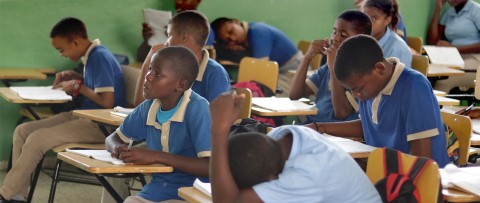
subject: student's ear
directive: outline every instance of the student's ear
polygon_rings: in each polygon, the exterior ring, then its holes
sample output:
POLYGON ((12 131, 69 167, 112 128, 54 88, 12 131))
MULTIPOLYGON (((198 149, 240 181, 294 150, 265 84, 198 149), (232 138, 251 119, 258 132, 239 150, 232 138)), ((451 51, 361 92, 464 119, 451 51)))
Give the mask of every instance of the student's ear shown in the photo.
POLYGON ((390 16, 388 16, 385 22, 386 25, 385 26, 391 25, 390 24, 392 20, 392 17, 390 16))
POLYGON ((385 64, 381 62, 377 62, 374 66, 373 70, 372 72, 377 74, 378 75, 385 75, 386 73, 386 68, 385 64))
POLYGON ((178 85, 176 89, 177 91, 181 91, 182 92, 187 90, 189 88, 187 87, 188 81, 185 79, 180 79, 178 85))

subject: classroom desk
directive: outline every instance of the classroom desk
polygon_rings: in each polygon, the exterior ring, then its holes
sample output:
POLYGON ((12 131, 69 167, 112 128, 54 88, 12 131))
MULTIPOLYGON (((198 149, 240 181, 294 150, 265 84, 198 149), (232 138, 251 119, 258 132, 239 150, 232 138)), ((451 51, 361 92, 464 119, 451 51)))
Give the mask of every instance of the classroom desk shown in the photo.
POLYGON ((0 80, 3 82, 6 87, 10 87, 10 82, 19 81, 24 81, 30 79, 38 79, 43 80, 47 78, 47 75, 35 69, 25 68, 0 68, 0 80))
POLYGON ((304 110, 286 111, 273 111, 257 107, 251 106, 252 114, 254 114, 260 116, 272 117, 277 116, 291 116, 310 115, 316 115, 317 113, 317 109, 304 110))
POLYGON ((447 188, 442 190, 442 193, 445 201, 452 202, 456 202, 454 203, 461 202, 476 202, 480 201, 480 196, 476 196, 472 194, 466 193, 458 190, 447 188))
POLYGON ((428 77, 432 77, 459 76, 463 76, 465 73, 465 71, 457 69, 451 68, 445 66, 430 64, 428 70, 427 75, 428 77))
POLYGON ((460 105, 460 100, 450 98, 439 96, 436 95, 437 100, 439 105, 444 106, 455 106, 460 105))
POLYGON ((163 165, 159 164, 149 165, 134 165, 130 164, 122 165, 116 165, 75 154, 67 152, 60 152, 56 155, 58 159, 70 164, 85 171, 93 174, 100 182, 111 195, 119 202, 123 202, 123 200, 113 188, 106 180, 104 176, 107 176, 113 174, 127 174, 150 173, 169 173, 173 171, 173 167, 163 165))
POLYGON ((185 200, 191 203, 211 203, 213 202, 212 198, 208 196, 202 192, 197 189, 193 187, 182 187, 178 189, 178 195, 185 200))
POLYGON ((471 138, 471 146, 480 146, 480 135, 475 133, 472 133, 471 138))
POLYGON ((445 97, 446 96, 446 92, 437 90, 433 90, 434 95, 437 96, 445 97))
POLYGON ((113 126, 120 126, 123 122, 125 118, 119 116, 111 115, 113 114, 109 113, 113 111, 113 109, 94 109, 90 110, 75 110, 73 111, 73 115, 80 117, 87 118, 93 121, 106 124, 113 126))

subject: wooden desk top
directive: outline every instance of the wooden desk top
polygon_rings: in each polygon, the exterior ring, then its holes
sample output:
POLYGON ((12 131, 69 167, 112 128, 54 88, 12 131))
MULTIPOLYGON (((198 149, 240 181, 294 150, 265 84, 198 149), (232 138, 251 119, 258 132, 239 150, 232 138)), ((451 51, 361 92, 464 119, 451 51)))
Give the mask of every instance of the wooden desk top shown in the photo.
POLYGON ((472 133, 471 138, 471 146, 480 146, 480 135, 475 133, 472 133))
POLYGON ((430 64, 428 70, 427 76, 430 77, 452 76, 462 76, 466 73, 462 70, 454 69, 455 68, 450 68, 445 66, 437 65, 430 64))
POLYGON ((460 101, 459 100, 445 97, 438 96, 436 95, 437 100, 439 105, 446 106, 456 106, 460 104, 460 101))
POLYGON ((133 165, 129 164, 123 165, 116 165, 106 162, 97 160, 79 155, 68 152, 61 152, 57 154, 57 158, 72 165, 90 173, 99 174, 124 173, 168 173, 173 171, 173 167, 163 165, 159 164, 149 165, 133 165))
POLYGON ((69 101, 70 100, 34 100, 24 99, 19 96, 16 92, 12 90, 8 87, 0 87, 0 95, 7 101, 11 103, 20 104, 54 104, 65 103, 69 101))
POLYGON ((374 147, 360 142, 345 138, 333 136, 331 135, 325 134, 326 138, 338 145, 341 148, 352 156, 352 158, 362 158, 360 159, 368 158, 369 154, 376 148, 374 147))
POLYGON ((449 202, 473 202, 480 201, 480 196, 476 196, 472 194, 467 193, 457 190, 448 188, 442 190, 442 193, 444 197, 444 201, 445 200, 449 202))
POLYGON ((90 120, 107 124, 115 126, 120 126, 123 122, 125 118, 119 116, 111 115, 113 114, 109 113, 113 111, 113 109, 94 109, 92 110, 75 110, 73 111, 73 115, 90 119, 90 120))
POLYGON ((0 79, 4 80, 9 79, 39 79, 43 80, 47 78, 47 75, 35 69, 25 68, 0 68, 0 79))
POLYGON ((434 95, 444 97, 446 96, 446 92, 437 90, 433 90, 434 95))
POLYGON ((193 187, 182 187, 178 189, 178 195, 182 198, 191 203, 211 203, 213 202, 211 197, 208 196, 202 192, 197 189, 193 187))
POLYGON ((253 107, 252 105, 251 111, 252 109, 252 114, 254 114, 260 116, 291 116, 310 115, 316 115, 317 113, 317 109, 306 110, 296 111, 273 111, 257 107, 253 107))

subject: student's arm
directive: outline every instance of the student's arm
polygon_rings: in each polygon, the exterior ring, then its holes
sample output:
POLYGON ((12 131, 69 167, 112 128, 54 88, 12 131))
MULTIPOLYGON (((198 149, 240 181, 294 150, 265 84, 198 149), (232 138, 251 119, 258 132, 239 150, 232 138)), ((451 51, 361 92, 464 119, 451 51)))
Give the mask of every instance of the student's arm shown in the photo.
POLYGON ((256 193, 251 188, 243 190, 239 190, 234 180, 229 166, 228 153, 228 136, 230 127, 240 113, 244 97, 240 95, 228 94, 223 94, 213 101, 210 105, 210 111, 212 119, 212 155, 210 165, 210 178, 212 186, 212 194, 213 202, 262 202, 256 193))
POLYGON ((112 156, 117 158, 118 156, 118 155, 115 150, 116 147, 120 147, 120 146, 125 144, 126 143, 122 141, 116 132, 113 132, 112 134, 108 136, 105 140, 105 147, 107 151, 112 153, 112 156))
POLYGON ((148 55, 150 48, 151 48, 149 44, 148 46, 148 40, 153 34, 153 32, 149 25, 146 23, 142 23, 142 35, 144 40, 138 48, 137 51, 137 61, 140 62, 144 62, 146 58, 148 55))
POLYGON ((334 67, 335 59, 338 47, 337 45, 333 44, 327 49, 326 48, 327 62, 330 73, 330 80, 329 84, 331 89, 331 100, 333 107, 335 118, 340 119, 344 119, 354 112, 354 110, 350 103, 345 94, 345 89, 340 83, 335 76, 334 71, 334 67))
POLYGON ((410 149, 409 154, 416 156, 433 158, 432 157, 431 149, 432 145, 431 142, 431 138, 427 137, 428 138, 419 139, 410 141, 409 143, 410 145, 410 149))
POLYGON ((340 122, 331 122, 327 123, 315 122, 309 124, 305 126, 312 128, 320 133, 325 133, 336 136, 341 137, 358 137, 363 138, 363 130, 361 125, 361 121, 362 120, 358 119, 356 120, 340 122))
MULTIPOLYGON (((475 119, 480 118, 480 109, 472 109, 472 110, 468 112, 465 116, 469 116, 471 119, 475 119)), ((455 114, 463 115, 465 111, 465 109, 464 109, 457 111, 455 114)))
POLYGON ((442 39, 442 37, 444 34, 445 26, 439 24, 440 16, 440 15, 444 2, 443 0, 436 0, 436 4, 434 12, 429 29, 428 30, 427 40, 428 44, 435 45, 436 45, 438 41, 442 39))
POLYGON ((449 42, 447 41, 441 40, 436 44, 439 46, 443 46, 456 47, 459 52, 463 54, 474 53, 480 53, 480 43, 473 44, 469 45, 461 46, 455 46, 449 42))
POLYGON ((312 89, 307 86, 306 81, 307 72, 310 64, 312 60, 317 54, 321 54, 326 46, 328 45, 328 40, 316 40, 311 43, 304 57, 296 71, 293 80, 291 88, 289 95, 290 99, 296 100, 302 97, 310 95, 314 93, 312 89))
POLYGON ((114 107, 114 103, 115 99, 114 96, 114 92, 105 92, 95 93, 94 90, 91 89, 86 86, 82 85, 79 90, 80 95, 81 94, 90 100, 101 106, 103 107, 101 108, 109 109, 114 107))
POLYGON ((79 80, 83 81, 83 77, 79 74, 75 72, 72 70, 67 70, 60 72, 56 73, 56 76, 53 84, 52 85, 53 88, 63 87, 61 83, 65 81, 75 80, 79 80))
POLYGON ((147 56, 142 65, 142 68, 141 73, 137 82, 136 88, 136 93, 135 97, 134 106, 137 106, 142 103, 145 99, 143 95, 143 89, 144 85, 145 77, 147 74, 150 64, 152 56, 159 50, 165 47, 165 45, 159 44, 161 45, 156 45, 150 48, 150 50, 147 56))

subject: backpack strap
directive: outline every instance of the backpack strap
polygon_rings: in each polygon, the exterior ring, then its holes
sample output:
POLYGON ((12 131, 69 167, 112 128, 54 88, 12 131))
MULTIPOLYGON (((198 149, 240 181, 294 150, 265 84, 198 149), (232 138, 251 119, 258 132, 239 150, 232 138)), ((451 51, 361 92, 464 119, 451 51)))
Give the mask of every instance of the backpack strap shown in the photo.
POLYGON ((400 152, 389 148, 383 148, 384 150, 384 172, 385 176, 386 176, 391 173, 401 173, 402 169, 402 165, 400 156, 401 156, 400 152))
POLYGON ((419 176, 426 168, 432 161, 433 160, 423 157, 418 157, 415 161, 410 170, 406 175, 408 175, 415 185, 417 181, 419 176))

